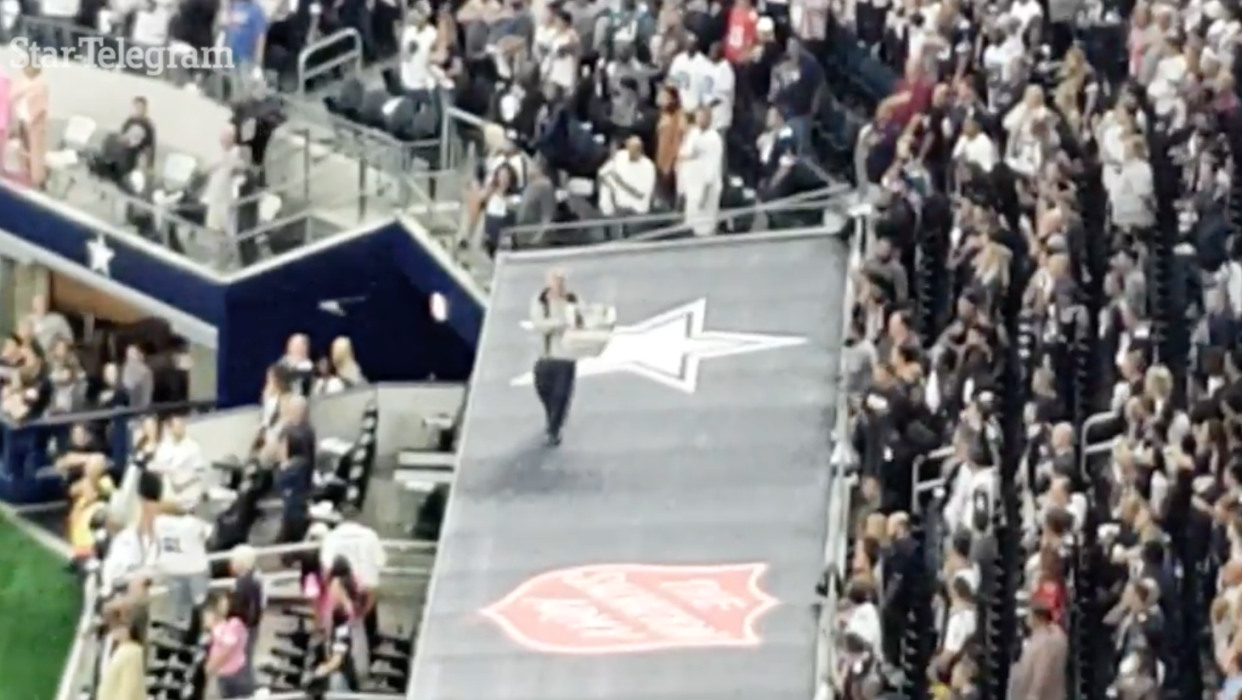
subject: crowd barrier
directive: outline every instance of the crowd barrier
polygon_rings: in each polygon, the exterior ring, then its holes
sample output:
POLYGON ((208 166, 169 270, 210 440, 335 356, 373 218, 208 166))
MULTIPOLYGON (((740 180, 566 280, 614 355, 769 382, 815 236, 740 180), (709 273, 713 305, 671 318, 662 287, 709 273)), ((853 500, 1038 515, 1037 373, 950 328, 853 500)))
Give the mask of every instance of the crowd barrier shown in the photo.
MULTIPOLYGON (((653 213, 591 219, 583 221, 512 226, 505 230, 502 237, 504 247, 514 250, 538 249, 570 245, 588 245, 613 242, 621 243, 663 240, 689 235, 684 213, 680 211, 664 211, 653 213)), ((770 202, 758 202, 751 191, 747 204, 720 210, 718 217, 719 222, 734 233, 745 233, 815 226, 837 198, 847 195, 853 188, 847 184, 838 183, 770 202)))
MULTIPOLYGON (((854 491, 858 481, 856 472, 861 459, 853 448, 847 379, 848 371, 843 358, 838 380, 839 385, 832 439, 833 448, 830 460, 831 475, 827 515, 823 581, 824 597, 820 607, 818 623, 819 633, 816 656, 817 700, 831 700, 837 695, 834 683, 839 651, 838 626, 838 610, 848 572, 848 551, 851 529, 854 491)), ((860 265, 870 233, 872 222, 867 209, 860 209, 856 206, 851 212, 853 227, 849 240, 850 250, 848 266, 851 271, 860 265)), ((857 291, 851 276, 847 275, 843 303, 841 339, 848 335, 851 313, 857 291)))
POLYGON ((23 423, 7 419, 0 420, 0 499, 15 505, 27 505, 63 498, 63 480, 50 468, 56 448, 67 441, 72 426, 86 424, 105 438, 104 447, 107 455, 118 470, 128 463, 128 455, 133 443, 132 427, 141 419, 154 413, 171 412, 200 412, 214 408, 215 401, 195 401, 164 404, 139 409, 130 408, 66 414, 23 423))

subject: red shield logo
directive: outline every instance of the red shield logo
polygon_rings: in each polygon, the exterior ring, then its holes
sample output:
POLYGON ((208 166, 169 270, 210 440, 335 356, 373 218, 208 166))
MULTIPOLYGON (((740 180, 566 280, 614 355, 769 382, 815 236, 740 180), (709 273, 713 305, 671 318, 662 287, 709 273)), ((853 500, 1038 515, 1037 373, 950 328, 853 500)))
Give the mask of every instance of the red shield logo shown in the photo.
POLYGON ((550 571, 529 580, 481 613, 496 622, 513 641, 535 651, 563 654, 598 654, 631 653, 674 648, 739 647, 757 646, 761 641, 753 629, 757 620, 779 602, 759 589, 759 580, 768 567, 763 563, 705 566, 668 566, 633 564, 605 564, 550 571))

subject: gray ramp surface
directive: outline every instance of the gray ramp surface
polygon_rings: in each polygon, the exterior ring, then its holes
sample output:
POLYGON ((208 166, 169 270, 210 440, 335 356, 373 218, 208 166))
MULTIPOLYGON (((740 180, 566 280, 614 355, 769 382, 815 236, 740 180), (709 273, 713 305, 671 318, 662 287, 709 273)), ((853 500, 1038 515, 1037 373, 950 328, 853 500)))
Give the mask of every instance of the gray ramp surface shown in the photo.
POLYGON ((436 562, 411 685, 416 700, 776 699, 808 700, 813 696, 816 618, 811 609, 825 542, 830 436, 835 402, 846 256, 844 240, 827 235, 667 244, 554 256, 510 257, 501 261, 472 386, 458 473, 436 562), (543 414, 527 377, 539 343, 521 324, 552 266, 566 268, 570 287, 584 299, 617 305, 620 327, 602 358, 580 361, 576 393, 561 447, 543 446, 543 414))

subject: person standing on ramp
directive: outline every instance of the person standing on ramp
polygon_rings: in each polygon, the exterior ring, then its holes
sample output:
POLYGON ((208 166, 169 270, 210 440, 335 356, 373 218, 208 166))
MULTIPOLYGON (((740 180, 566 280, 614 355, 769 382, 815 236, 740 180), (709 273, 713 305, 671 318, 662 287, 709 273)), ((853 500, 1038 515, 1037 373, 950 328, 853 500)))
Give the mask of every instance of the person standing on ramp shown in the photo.
POLYGON ((560 445, 561 433, 573 395, 576 374, 575 357, 566 343, 566 331, 583 328, 583 319, 579 300, 575 294, 567 290, 564 275, 560 270, 553 270, 548 274, 547 285, 532 301, 530 313, 532 325, 541 339, 541 351, 533 371, 534 386, 545 411, 547 440, 549 445, 560 445))

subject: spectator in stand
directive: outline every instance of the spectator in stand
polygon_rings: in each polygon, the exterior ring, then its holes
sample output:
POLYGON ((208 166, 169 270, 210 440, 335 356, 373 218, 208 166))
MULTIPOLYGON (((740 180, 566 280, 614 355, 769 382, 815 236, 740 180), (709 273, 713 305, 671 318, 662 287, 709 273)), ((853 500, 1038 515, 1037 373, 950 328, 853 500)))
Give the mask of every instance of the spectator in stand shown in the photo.
POLYGON ((206 479, 208 465, 203 455, 202 448, 195 439, 188 435, 185 418, 180 415, 173 415, 166 420, 163 439, 157 448, 147 471, 162 477, 164 494, 167 508, 172 512, 193 513, 202 502, 206 493, 206 479))
POLYGON ((248 627, 242 618, 231 613, 231 601, 227 595, 214 594, 208 601, 203 614, 203 627, 210 636, 210 644, 204 668, 205 675, 216 680, 220 697, 224 699, 247 698, 254 694, 256 687, 254 674, 247 651, 251 646, 248 627))
POLYGON ((116 364, 107 362, 104 366, 101 378, 101 386, 95 400, 95 407, 101 410, 123 408, 130 406, 130 400, 128 392, 120 383, 120 372, 116 364))
POLYGON ((275 488, 282 501, 281 527, 278 541, 282 543, 296 543, 302 540, 309 526, 309 501, 312 484, 315 442, 314 432, 306 420, 306 398, 296 395, 289 395, 282 404, 282 418, 284 425, 282 432, 280 461, 275 476, 275 488))
POLYGON ((631 136, 626 141, 623 149, 619 149, 600 171, 599 177, 601 189, 600 207, 603 215, 624 217, 650 213, 657 184, 657 174, 655 164, 644 154, 641 137, 631 136))
POLYGON ((95 695, 98 700, 144 700, 147 696, 145 669, 145 651, 139 641, 141 635, 135 626, 127 620, 118 619, 110 622, 108 630, 112 643, 112 652, 103 665, 95 695))
POLYGON ((326 365, 319 379, 317 379, 314 394, 318 395, 339 393, 357 387, 365 385, 367 382, 354 356, 352 344, 347 337, 338 337, 333 342, 330 352, 329 357, 325 358, 326 365))
POLYGON ((48 128, 49 88, 41 73, 41 68, 36 60, 23 67, 23 76, 11 96, 11 105, 18 122, 18 134, 22 149, 23 170, 29 184, 36 189, 42 189, 46 182, 47 172, 46 159, 48 148, 48 128))
POLYGON ((34 420, 44 415, 51 401, 52 389, 48 376, 46 364, 34 345, 28 342, 23 347, 23 356, 17 374, 4 387, 0 392, 3 397, 2 406, 4 414, 10 419, 18 421, 34 420))
POLYGON ((696 236, 714 235, 718 230, 725 148, 721 134, 712 128, 712 113, 709 107, 698 109, 694 123, 689 129, 682 140, 678 157, 678 171, 677 180, 679 193, 685 202, 686 224, 696 236))
POLYGON ((67 340, 58 339, 51 347, 49 362, 49 379, 53 390, 48 412, 64 414, 79 410, 85 403, 87 386, 85 374, 78 357, 67 340))
POLYGON ((129 397, 131 406, 140 409, 148 407, 152 404, 155 386, 153 373, 146 360, 146 356, 143 348, 136 344, 131 344, 125 350, 125 361, 121 371, 121 385, 129 397))
POLYGON ((61 340, 65 341, 71 346, 74 342, 75 338, 73 330, 64 316, 58 312, 50 310, 45 295, 35 295, 31 301, 31 310, 26 319, 34 339, 42 350, 49 351, 61 340))
POLYGON ((289 338, 286 348, 286 352, 279 365, 284 372, 284 384, 292 391, 303 396, 309 396, 312 392, 314 381, 314 365, 310 357, 310 347, 309 338, 302 334, 295 334, 289 338))
POLYGON ((247 632, 245 651, 248 665, 253 667, 255 648, 257 644, 264 609, 267 601, 262 574, 256 568, 256 550, 249 545, 238 545, 232 549, 230 556, 230 572, 234 578, 233 588, 230 598, 231 608, 228 617, 240 619, 245 625, 247 632))
POLYGON ((1033 601, 1029 621, 1030 635, 1010 675, 1009 698, 1065 698, 1067 691, 1065 672, 1068 654, 1067 638, 1061 627, 1053 622, 1051 610, 1038 601, 1033 601))
POLYGON ((233 67, 239 78, 244 81, 252 79, 255 73, 261 70, 264 64, 264 54, 268 24, 266 13, 256 0, 234 0, 228 4, 223 23, 224 45, 230 50, 233 62, 233 67))

